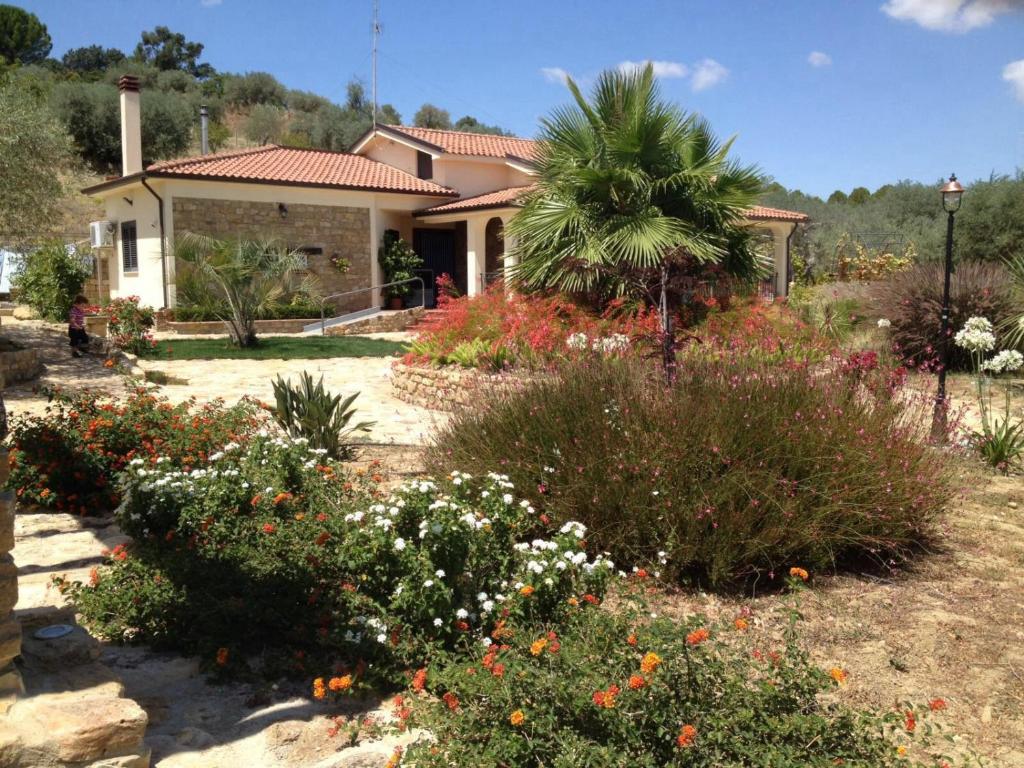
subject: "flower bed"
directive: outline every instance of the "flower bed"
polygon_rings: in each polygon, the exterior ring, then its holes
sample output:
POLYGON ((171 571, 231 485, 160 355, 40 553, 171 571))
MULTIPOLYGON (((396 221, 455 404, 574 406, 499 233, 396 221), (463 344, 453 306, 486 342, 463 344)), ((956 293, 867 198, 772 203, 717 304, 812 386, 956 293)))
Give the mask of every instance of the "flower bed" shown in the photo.
POLYGON ((244 401, 231 409, 217 403, 198 406, 191 402, 175 405, 139 387, 132 397, 121 403, 88 392, 68 393, 52 390, 45 416, 15 416, 11 420, 8 488, 14 489, 20 501, 81 514, 104 514, 121 501, 116 477, 133 458, 162 456, 174 466, 189 467, 201 461, 219 446, 246 435, 257 422, 255 405, 244 401))
POLYGON ((458 473, 444 483, 421 479, 384 495, 370 477, 365 485, 344 477, 337 466, 299 440, 285 440, 260 434, 245 446, 230 444, 190 470, 175 469, 170 461, 133 459, 125 475, 126 501, 117 514, 120 525, 136 542, 113 553, 109 567, 95 571, 90 583, 63 585, 94 630, 111 639, 141 641, 201 654, 211 666, 243 665, 248 655, 260 651, 269 670, 345 671, 356 679, 394 680, 399 671, 492 632, 505 621, 557 621, 569 607, 568 600, 602 595, 613 565, 605 559, 586 555, 583 526, 569 523, 554 529, 527 503, 513 496, 511 484, 499 474, 476 479, 458 473))

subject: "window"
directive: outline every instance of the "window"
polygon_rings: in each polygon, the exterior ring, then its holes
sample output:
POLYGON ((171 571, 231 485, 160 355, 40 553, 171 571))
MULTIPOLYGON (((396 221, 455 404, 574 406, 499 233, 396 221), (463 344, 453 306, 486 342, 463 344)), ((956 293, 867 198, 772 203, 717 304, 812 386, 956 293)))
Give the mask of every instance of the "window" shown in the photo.
POLYGON ((121 222, 121 243, 123 272, 137 272, 139 267, 138 265, 137 242, 137 230, 135 221, 121 222))
POLYGON ((417 151, 417 176, 421 179, 433 179, 432 160, 431 154, 421 151, 417 151))

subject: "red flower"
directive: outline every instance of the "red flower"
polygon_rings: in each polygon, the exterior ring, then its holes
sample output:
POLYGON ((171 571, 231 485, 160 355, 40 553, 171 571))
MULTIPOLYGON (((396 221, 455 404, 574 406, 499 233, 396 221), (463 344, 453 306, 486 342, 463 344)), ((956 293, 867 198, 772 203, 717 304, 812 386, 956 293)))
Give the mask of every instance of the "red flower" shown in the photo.
POLYGON ((686 641, 689 645, 694 646, 698 645, 707 640, 710 636, 709 631, 705 628, 700 628, 689 633, 686 638, 686 641))
POLYGON ((457 711, 459 707, 459 701, 456 695, 449 691, 442 696, 442 699, 448 707, 449 711, 457 711))
POLYGON ((412 689, 416 692, 420 692, 424 690, 427 679, 427 668, 420 668, 415 674, 412 681, 412 689))
POLYGON ((683 725, 677 738, 677 745, 681 748, 689 747, 694 743, 697 733, 696 729, 693 725, 688 724, 683 725))
POLYGON ((271 523, 265 523, 262 527, 263 532, 267 534, 272 534, 276 531, 276 527, 271 523))
POLYGON ((938 711, 946 709, 947 705, 944 699, 940 698, 935 698, 929 702, 929 707, 931 711, 938 711))
POLYGON ((908 733, 913 733, 916 728, 916 718, 912 710, 907 710, 905 714, 905 728, 908 733))

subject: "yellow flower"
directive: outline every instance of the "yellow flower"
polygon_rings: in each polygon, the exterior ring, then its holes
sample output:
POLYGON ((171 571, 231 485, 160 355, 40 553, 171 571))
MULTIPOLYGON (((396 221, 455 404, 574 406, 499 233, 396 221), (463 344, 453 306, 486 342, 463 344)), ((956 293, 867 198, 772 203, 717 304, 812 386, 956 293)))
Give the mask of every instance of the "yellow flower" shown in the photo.
POLYGON ((525 720, 525 715, 522 710, 516 709, 510 716, 509 720, 511 724, 516 727, 521 726, 525 720))
POLYGON ((907 750, 906 746, 902 745, 900 745, 897 749, 897 754, 900 756, 905 756, 907 752, 907 750))
POLYGON ((323 678, 316 678, 313 683, 313 694, 316 699, 323 699, 326 695, 326 690, 323 678))
POLYGON ((846 671, 838 667, 834 667, 829 671, 830 676, 837 684, 842 685, 846 682, 848 675, 846 671))
POLYGON ((661 664, 661 659, 655 652, 649 652, 641 659, 641 671, 645 674, 650 674, 661 664))
POLYGON ((530 651, 533 656, 539 656, 544 650, 548 644, 548 640, 546 638, 542 638, 535 641, 531 644, 530 651))
POLYGON ((734 624, 735 628, 740 631, 746 631, 749 627, 749 622, 744 618, 740 617, 735 619, 734 624))

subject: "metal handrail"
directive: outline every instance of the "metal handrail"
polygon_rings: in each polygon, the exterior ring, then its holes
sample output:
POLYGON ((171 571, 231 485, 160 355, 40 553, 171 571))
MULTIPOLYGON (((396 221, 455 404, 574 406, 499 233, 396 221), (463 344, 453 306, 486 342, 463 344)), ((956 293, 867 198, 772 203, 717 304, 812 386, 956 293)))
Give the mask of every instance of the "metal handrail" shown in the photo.
POLYGON ((326 322, 325 307, 328 300, 360 293, 368 291, 381 290, 386 288, 413 282, 419 282, 421 290, 421 304, 419 308, 425 308, 426 297, 425 286, 425 282, 422 277, 415 276, 405 280, 391 282, 376 286, 372 286, 333 294, 326 296, 320 298, 321 312, 321 334, 326 336, 326 322))

